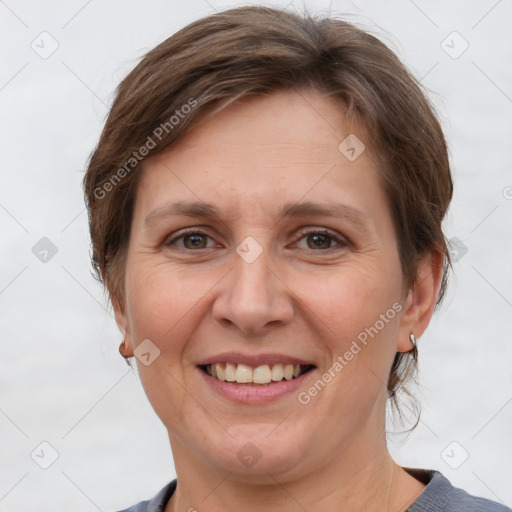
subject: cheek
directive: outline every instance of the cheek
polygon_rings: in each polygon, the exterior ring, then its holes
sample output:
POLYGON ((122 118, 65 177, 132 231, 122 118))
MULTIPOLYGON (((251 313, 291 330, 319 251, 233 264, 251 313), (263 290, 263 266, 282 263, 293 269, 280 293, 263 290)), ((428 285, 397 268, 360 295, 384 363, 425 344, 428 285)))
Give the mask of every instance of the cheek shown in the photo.
POLYGON ((376 266, 369 267, 347 268, 332 274, 324 286, 315 288, 314 301, 309 303, 309 307, 314 311, 319 320, 317 324, 322 341, 328 349, 331 361, 336 361, 340 355, 343 359, 343 374, 350 375, 354 382, 370 379, 375 380, 375 375, 384 382, 394 356, 401 308, 400 297, 401 288, 400 273, 388 267, 387 271, 376 266))
POLYGON ((195 305, 204 297, 208 290, 204 280, 190 278, 185 278, 172 266, 161 264, 151 264, 142 262, 127 266, 126 294, 129 316, 129 321, 134 344, 136 345, 146 338, 151 339, 164 353, 181 351, 180 340, 186 340, 188 331, 193 323, 195 305))
POLYGON ((127 264, 126 283, 126 300, 129 317, 130 336, 135 349, 144 340, 148 339, 158 347, 158 356, 148 365, 143 364, 141 360, 136 360, 140 380, 146 394, 156 413, 165 425, 178 425, 184 422, 187 411, 186 395, 183 391, 184 374, 182 365, 188 340, 193 336, 194 325, 198 323, 196 305, 201 296, 205 294, 204 284, 198 283, 198 279, 184 279, 176 270, 158 263, 154 264, 135 258, 127 264))
MULTIPOLYGON (((400 298, 400 281, 393 277, 393 273, 380 272, 376 267, 365 267, 361 266, 357 268, 344 268, 332 273, 322 286, 315 285, 314 302, 315 312, 325 318, 327 325, 333 325, 352 334, 367 326, 368 322, 374 323, 392 304, 400 298)), ((309 290, 311 299, 311 287, 314 283, 310 283, 309 290)))
MULTIPOLYGON (((389 372, 394 357, 401 309, 399 290, 399 286, 380 275, 370 272, 354 272, 332 280, 329 289, 329 297, 324 299, 319 298, 315 308, 320 320, 317 325, 322 331, 321 342, 328 351, 330 360, 319 376, 321 380, 328 383, 320 394, 320 398, 314 402, 315 413, 320 417, 328 414, 336 418, 332 425, 332 435, 337 435, 337 425, 344 423, 347 431, 358 430, 372 413, 380 399, 385 397, 389 372)), ((313 388, 303 390, 312 397, 317 393, 313 388)))

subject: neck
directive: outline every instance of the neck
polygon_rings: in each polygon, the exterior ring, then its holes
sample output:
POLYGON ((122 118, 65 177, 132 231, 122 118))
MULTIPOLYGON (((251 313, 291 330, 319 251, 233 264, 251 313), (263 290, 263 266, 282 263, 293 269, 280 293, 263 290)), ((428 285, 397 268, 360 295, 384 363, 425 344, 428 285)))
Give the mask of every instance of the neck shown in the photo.
POLYGON ((426 486, 397 466, 388 454, 384 436, 379 442, 371 443, 366 435, 356 439, 343 449, 343 457, 333 457, 327 463, 324 459, 313 469, 309 468, 302 477, 291 479, 283 475, 268 475, 268 482, 256 484, 238 479, 234 473, 221 473, 208 470, 202 461, 193 459, 176 440, 172 440, 178 484, 176 491, 167 507, 165 512, 174 512, 180 510, 207 510, 211 512, 227 512, 243 510, 248 512, 275 511, 278 507, 281 512, 295 511, 301 508, 310 512, 320 512, 337 511, 341 508, 355 512, 403 512, 412 504, 426 486))

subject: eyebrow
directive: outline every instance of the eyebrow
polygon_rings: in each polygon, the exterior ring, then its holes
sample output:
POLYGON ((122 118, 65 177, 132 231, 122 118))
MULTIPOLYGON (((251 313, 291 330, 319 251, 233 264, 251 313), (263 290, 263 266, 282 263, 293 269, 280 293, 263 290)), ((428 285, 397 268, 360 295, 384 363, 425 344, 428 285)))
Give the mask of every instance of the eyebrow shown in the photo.
MULTIPOLYGON (((278 216, 282 218, 297 218, 309 216, 319 216, 345 218, 362 228, 367 228, 368 216, 361 211, 351 206, 341 203, 316 203, 308 201, 300 203, 285 203, 279 210, 278 216)), ((182 201, 179 201, 166 204, 153 210, 146 216, 145 221, 146 225, 152 224, 161 219, 176 215, 182 215, 200 218, 209 218, 221 221, 222 219, 221 213, 214 205, 199 201, 192 202, 182 201)))

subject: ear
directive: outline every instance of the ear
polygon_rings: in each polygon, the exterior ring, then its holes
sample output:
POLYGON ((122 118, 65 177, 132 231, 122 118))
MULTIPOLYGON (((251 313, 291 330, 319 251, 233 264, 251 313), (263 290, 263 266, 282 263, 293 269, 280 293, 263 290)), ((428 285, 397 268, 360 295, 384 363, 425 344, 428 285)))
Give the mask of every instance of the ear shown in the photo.
POLYGON ((113 308, 114 310, 116 323, 123 337, 123 341, 125 342, 126 352, 125 357, 131 357, 134 355, 133 350, 133 346, 130 334, 128 319, 125 310, 124 304, 117 300, 113 300, 113 308))
POLYGON ((410 339, 410 335, 412 332, 417 339, 423 334, 431 320, 441 283, 444 255, 442 251, 436 247, 424 255, 419 262, 416 281, 410 290, 403 304, 403 314, 400 325, 396 349, 399 352, 407 352, 411 350, 412 346, 410 339))

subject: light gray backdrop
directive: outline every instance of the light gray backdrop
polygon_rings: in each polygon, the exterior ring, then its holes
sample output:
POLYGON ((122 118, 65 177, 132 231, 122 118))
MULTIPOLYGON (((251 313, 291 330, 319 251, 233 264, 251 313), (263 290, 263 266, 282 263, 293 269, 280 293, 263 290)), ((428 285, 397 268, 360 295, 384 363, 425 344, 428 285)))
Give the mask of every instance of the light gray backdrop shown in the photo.
MULTIPOLYGON (((0 0, 2 63, 0 74, 1 130, 1 177, 0 210, 2 261, 0 281, 1 330, 0 385, 1 470, 0 509, 4 512, 112 511, 152 496, 175 475, 166 432, 148 403, 136 374, 130 371, 117 352, 121 339, 100 288, 90 275, 88 229, 81 188, 85 163, 99 136, 115 86, 145 52, 194 19, 243 2, 207 0, 168 1, 86 0, 64 2, 0 0)), ((411 436, 390 435, 392 454, 405 466, 439 469, 455 484, 473 493, 512 505, 512 363, 512 274, 511 270, 512 228, 512 0, 451 1, 401 0, 306 2, 312 11, 343 15, 382 36, 430 90, 448 139, 456 187, 445 230, 454 243, 455 275, 445 304, 419 342, 420 376, 418 395, 423 405, 422 421, 411 436)), ((288 1, 265 3, 284 7, 288 1)), ((300 9, 302 2, 288 5, 300 9)))

